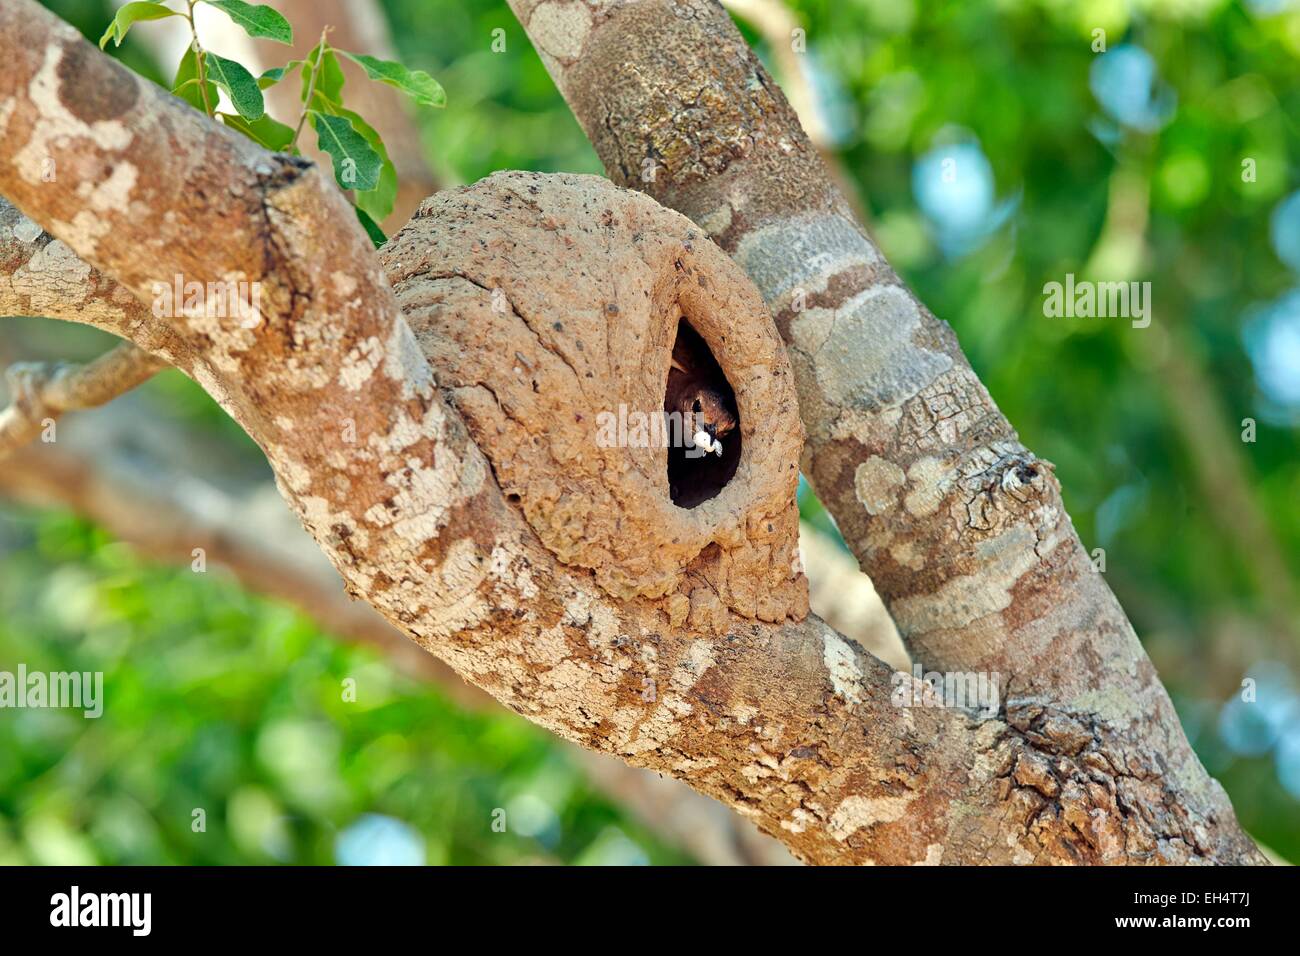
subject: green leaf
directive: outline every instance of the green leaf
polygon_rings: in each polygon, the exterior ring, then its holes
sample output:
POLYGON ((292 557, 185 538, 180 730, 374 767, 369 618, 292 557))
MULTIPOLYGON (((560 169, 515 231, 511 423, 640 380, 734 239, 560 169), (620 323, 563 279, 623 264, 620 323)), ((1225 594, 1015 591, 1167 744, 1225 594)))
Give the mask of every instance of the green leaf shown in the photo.
POLYGON ((354 206, 356 215, 377 249, 382 247, 387 242, 387 237, 373 218, 359 206, 354 206))
POLYGON ((356 203, 381 222, 392 213, 397 195, 398 181, 395 165, 384 152, 377 186, 373 190, 356 192, 356 203))
POLYGON ((219 115, 225 125, 242 133, 249 138, 266 148, 277 152, 286 150, 294 138, 294 129, 274 119, 268 114, 255 121, 249 121, 238 115, 220 112, 219 115))
POLYGON ((357 189, 355 197, 356 205, 380 222, 389 216, 394 206, 398 188, 397 172, 379 133, 357 113, 325 98, 318 91, 313 96, 313 108, 330 115, 347 119, 354 130, 360 134, 381 158, 382 162, 377 185, 373 189, 365 190, 357 189))
POLYGON ((99 41, 100 50, 104 49, 111 38, 116 46, 120 46, 130 27, 135 22, 160 19, 171 16, 181 16, 177 12, 150 0, 138 0, 126 4, 116 11, 116 15, 99 41))
POLYGON ((313 126, 317 130, 319 148, 331 156, 336 180, 342 189, 364 191, 374 189, 378 183, 383 159, 352 126, 348 119, 312 110, 310 114, 313 126))
POLYGON ((444 107, 446 100, 442 86, 425 71, 409 69, 400 63, 379 59, 368 55, 351 53, 347 51, 338 50, 345 56, 362 66, 370 79, 385 83, 398 89, 422 105, 432 107, 444 107))
POLYGON ((251 37, 264 37, 286 44, 292 44, 292 27, 282 14, 269 6, 246 3, 241 0, 206 0, 209 4, 222 10, 251 37))
POLYGON ((246 68, 236 62, 208 52, 205 57, 208 76, 219 86, 226 91, 239 114, 249 120, 261 119, 265 112, 263 96, 256 80, 246 68))
POLYGON ((282 67, 278 67, 267 70, 257 78, 259 88, 264 90, 274 85, 303 64, 303 60, 294 60, 282 67))
MULTIPOLYGON (((187 46, 186 51, 179 64, 172 88, 173 93, 200 111, 205 111, 203 97, 198 86, 196 54, 191 46, 187 46)), ((208 101, 214 108, 218 100, 218 91, 216 85, 209 79, 206 84, 208 95, 208 101)))
POLYGON ((319 58, 321 62, 320 69, 315 81, 314 93, 322 95, 326 99, 336 104, 342 103, 342 91, 345 79, 340 65, 333 49, 319 43, 306 57, 302 77, 302 85, 301 100, 311 108, 313 104, 307 104, 308 89, 311 84, 312 73, 319 58))
POLYGON ((371 190, 358 190, 355 197, 356 205, 363 209, 377 221, 383 221, 392 211, 397 193, 397 173, 379 133, 357 113, 318 97, 313 97, 326 113, 347 119, 353 127, 381 157, 382 162, 377 185, 371 190))

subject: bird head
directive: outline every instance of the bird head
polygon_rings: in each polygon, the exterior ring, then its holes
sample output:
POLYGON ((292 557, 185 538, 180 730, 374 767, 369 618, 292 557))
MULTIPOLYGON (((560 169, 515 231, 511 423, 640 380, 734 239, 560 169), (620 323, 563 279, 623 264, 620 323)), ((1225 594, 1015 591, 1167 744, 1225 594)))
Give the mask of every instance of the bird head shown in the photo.
POLYGON ((682 414, 694 423, 696 430, 703 429, 715 440, 723 437, 735 429, 737 422, 735 414, 731 411, 725 398, 714 389, 702 388, 684 395, 682 414))

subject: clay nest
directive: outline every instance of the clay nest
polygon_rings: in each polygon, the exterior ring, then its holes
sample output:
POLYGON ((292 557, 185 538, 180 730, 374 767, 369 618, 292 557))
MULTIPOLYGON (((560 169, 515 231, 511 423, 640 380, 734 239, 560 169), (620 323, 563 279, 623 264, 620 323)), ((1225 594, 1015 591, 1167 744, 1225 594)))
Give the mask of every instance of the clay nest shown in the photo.
POLYGON ((672 624, 720 631, 731 613, 770 622, 807 614, 806 584, 797 557, 798 522, 795 498, 803 433, 786 353, 761 298, 737 266, 685 217, 599 177, 506 172, 430 198, 380 253, 402 307, 442 386, 491 463, 497 482, 550 552, 567 565, 590 569, 600 587, 616 598, 660 601, 672 624), (740 422, 727 444, 730 461, 707 459, 676 465, 675 483, 699 481, 694 488, 669 487, 671 425, 663 419, 672 348, 682 330, 697 333, 724 376, 740 422))

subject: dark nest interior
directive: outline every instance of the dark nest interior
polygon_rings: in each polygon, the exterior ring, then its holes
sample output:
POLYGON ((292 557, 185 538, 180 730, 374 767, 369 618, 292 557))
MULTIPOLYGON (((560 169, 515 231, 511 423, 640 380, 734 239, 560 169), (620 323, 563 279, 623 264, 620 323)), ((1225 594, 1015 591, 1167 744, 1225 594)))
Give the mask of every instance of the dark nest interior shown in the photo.
MULTIPOLYGON (((680 508, 693 508, 719 494, 736 472, 742 451, 740 420, 734 391, 705 341, 684 318, 679 323, 676 341, 673 352, 675 358, 684 360, 692 380, 706 385, 721 395, 728 410, 735 420, 737 426, 720 439, 724 450, 721 456, 711 453, 701 454, 702 449, 690 447, 690 434, 681 434, 681 441, 676 440, 680 430, 674 428, 670 417, 668 433, 671 438, 667 466, 671 501, 680 508)), ((665 389, 665 414, 671 413, 673 397, 669 387, 665 389)), ((673 381, 673 373, 670 369, 669 382, 673 381)))

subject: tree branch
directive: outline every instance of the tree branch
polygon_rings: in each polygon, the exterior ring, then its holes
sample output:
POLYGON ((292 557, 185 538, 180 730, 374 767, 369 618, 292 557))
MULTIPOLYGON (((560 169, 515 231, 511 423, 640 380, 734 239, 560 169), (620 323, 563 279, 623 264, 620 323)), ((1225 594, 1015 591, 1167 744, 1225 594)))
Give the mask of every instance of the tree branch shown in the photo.
POLYGON ((97 407, 144 382, 165 365, 162 361, 144 352, 131 343, 123 343, 86 365, 26 363, 11 366, 6 373, 12 397, 10 406, 0 410, 0 459, 35 438, 45 426, 66 411, 97 407))
POLYGON ((43 316, 90 325, 123 337, 146 343, 144 349, 158 353, 176 352, 180 342, 165 323, 161 322, 128 290, 85 262, 73 251, 23 214, 6 199, 0 196, 0 316, 43 316))
MULTIPOLYGON (((126 328, 153 348, 165 352, 176 348, 175 335, 159 324, 141 302, 121 286, 92 268, 4 199, 0 197, 0 316, 40 315, 88 324, 119 333, 126 328)), ((46 420, 57 419, 62 412, 99 406, 144 382, 167 363, 128 342, 83 367, 67 365, 25 365, 9 369, 10 406, 0 411, 0 458, 37 437, 46 420)))
MULTIPOLYGON (((199 548, 207 564, 227 568, 247 589, 290 603, 315 620, 324 632, 376 649, 403 672, 432 683, 461 707, 479 711, 498 704, 433 656, 420 649, 366 604, 348 600, 336 573, 281 500, 270 480, 252 485, 217 481, 213 472, 225 453, 129 399, 91 415, 78 417, 56 443, 16 451, 0 469, 0 494, 34 506, 67 508, 95 522, 151 558, 181 565, 191 565, 199 548)), ((777 864, 793 862, 780 844, 758 833, 750 823, 679 782, 628 766, 612 757, 572 747, 567 753, 600 790, 624 806, 656 834, 708 865, 777 864)))
POLYGON ((789 106, 722 8, 712 0, 610 0, 585 5, 543 0, 510 1, 612 178, 689 215, 743 267, 767 300, 789 352, 809 440, 803 468, 887 605, 914 658, 939 671, 1003 675, 1010 714, 1020 707, 1051 706, 1102 729, 1161 767, 1180 804, 1203 819, 1236 854, 1257 858, 1239 832, 1223 789, 1207 775, 1188 744, 1172 706, 1122 610, 1075 534, 1050 465, 1026 450, 966 361, 951 330, 926 309, 896 275, 851 212, 789 106))
POLYGON ((1207 805, 1193 789, 1106 723, 1038 701, 1008 706, 1008 723, 945 708, 895 706, 891 671, 807 613, 801 577, 792 566, 799 429, 785 357, 755 293, 725 256, 679 216, 594 178, 506 174, 429 202, 384 250, 388 279, 338 191, 311 165, 263 152, 117 66, 29 0, 0 4, 0 192, 139 298, 167 280, 258 284, 257 321, 187 305, 159 319, 178 339, 167 359, 197 379, 265 450, 283 493, 348 585, 415 640, 518 712, 569 739, 685 780, 737 808, 809 861, 828 862, 1256 859, 1222 801, 1207 805), (594 403, 630 399, 660 414, 672 340, 684 310, 735 385, 745 447, 736 475, 716 499, 688 512, 668 504, 661 453, 599 448, 584 415, 594 403), (402 318, 389 278, 415 328, 402 318), (53 162, 58 182, 40 176, 53 162))

